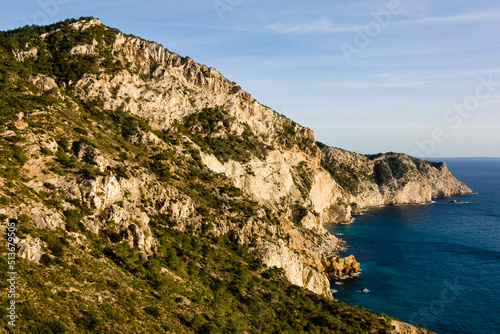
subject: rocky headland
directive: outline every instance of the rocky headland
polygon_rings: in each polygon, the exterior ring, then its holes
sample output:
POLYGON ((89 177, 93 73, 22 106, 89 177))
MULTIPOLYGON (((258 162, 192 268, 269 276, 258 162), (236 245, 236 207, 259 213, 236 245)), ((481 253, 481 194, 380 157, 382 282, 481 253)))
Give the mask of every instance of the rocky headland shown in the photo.
MULTIPOLYGON (((9 218, 26 223, 25 233, 16 239, 19 256, 34 263, 56 257, 48 239, 40 238, 38 231, 68 230, 75 245, 90 250, 88 232, 127 244, 144 258, 162 255, 162 243, 155 231, 160 217, 168 223, 168 228, 197 237, 208 235, 215 238, 225 236, 257 255, 265 267, 281 269, 288 282, 333 300, 328 278, 351 275, 359 271, 359 264, 352 255, 345 258, 338 255, 342 242, 326 230, 325 225, 351 221, 351 215, 369 207, 390 204, 430 202, 432 198, 471 193, 470 189, 452 175, 444 163, 428 162, 402 154, 390 153, 366 156, 315 142, 313 131, 296 123, 257 102, 251 95, 213 69, 170 51, 158 44, 105 27, 96 19, 85 19, 30 32, 30 37, 8 44, 13 69, 5 71, 17 89, 31 100, 22 109, 5 109, 1 135, 5 156, 0 188, 2 226, 4 231, 9 218)), ((401 333, 419 332, 399 323, 394 327, 401 333)))

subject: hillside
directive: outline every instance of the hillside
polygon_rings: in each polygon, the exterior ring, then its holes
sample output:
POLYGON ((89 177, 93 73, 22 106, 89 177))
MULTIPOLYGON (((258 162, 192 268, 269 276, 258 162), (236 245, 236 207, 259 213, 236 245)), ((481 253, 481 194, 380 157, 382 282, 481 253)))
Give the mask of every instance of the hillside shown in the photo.
MULTIPOLYGON (((102 25, 96 18, 81 18, 43 27, 32 26, 0 33, 0 232, 5 235, 9 223, 17 225, 17 327, 5 327, 9 333, 114 332, 228 333, 235 332, 388 333, 394 330, 388 317, 332 300, 328 276, 346 276, 360 270, 354 258, 337 257, 342 242, 326 231, 323 225, 349 221, 352 213, 373 205, 426 202, 433 198, 472 191, 453 177, 444 163, 432 163, 395 153, 365 156, 315 143, 313 131, 301 126, 261 104, 214 69, 169 51, 159 45, 102 25)), ((7 274, 7 258, 2 258, 2 276, 7 274)), ((5 294, 0 300, 7 305, 5 294)))

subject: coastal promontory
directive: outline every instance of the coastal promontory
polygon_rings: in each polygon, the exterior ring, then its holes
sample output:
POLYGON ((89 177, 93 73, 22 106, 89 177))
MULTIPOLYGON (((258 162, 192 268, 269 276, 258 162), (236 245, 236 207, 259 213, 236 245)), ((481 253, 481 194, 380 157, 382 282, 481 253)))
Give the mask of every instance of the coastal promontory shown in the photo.
POLYGON ((4 236, 10 223, 15 225, 19 275, 19 327, 25 332, 119 332, 137 332, 204 333, 239 332, 392 333, 425 333, 380 314, 332 300, 329 278, 356 274, 361 266, 353 257, 341 257, 341 241, 326 230, 325 225, 347 222, 364 208, 378 205, 429 202, 434 198, 472 192, 452 175, 445 164, 425 161, 402 154, 361 155, 316 142, 313 132, 262 104, 215 69, 176 54, 158 44, 108 27, 95 18, 80 18, 42 27, 31 26, 0 33, 0 230, 4 236))

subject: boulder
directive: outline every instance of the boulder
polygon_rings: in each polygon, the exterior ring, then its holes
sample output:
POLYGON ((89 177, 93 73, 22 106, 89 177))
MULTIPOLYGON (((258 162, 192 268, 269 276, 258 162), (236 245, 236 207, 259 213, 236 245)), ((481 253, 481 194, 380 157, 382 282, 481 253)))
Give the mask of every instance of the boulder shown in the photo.
POLYGON ((355 260, 354 254, 344 258, 339 256, 335 256, 329 259, 326 259, 324 264, 325 270, 330 276, 339 278, 352 275, 358 273, 360 269, 360 263, 355 260))

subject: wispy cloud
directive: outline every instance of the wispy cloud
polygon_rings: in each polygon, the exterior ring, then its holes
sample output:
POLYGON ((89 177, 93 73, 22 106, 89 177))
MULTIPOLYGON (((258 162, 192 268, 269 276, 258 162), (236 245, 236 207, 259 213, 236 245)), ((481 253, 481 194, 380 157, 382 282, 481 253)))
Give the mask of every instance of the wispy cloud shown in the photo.
POLYGON ((483 11, 479 12, 460 14, 450 16, 432 17, 426 17, 413 20, 406 21, 406 23, 421 24, 450 24, 472 22, 482 22, 496 20, 500 20, 500 12, 496 11, 483 11))
MULTIPOLYGON (((324 18, 320 18, 310 21, 290 24, 284 23, 275 23, 267 25, 263 27, 263 31, 269 31, 281 34, 300 34, 321 33, 325 33, 329 34, 334 33, 341 33, 354 32, 359 29, 363 29, 364 25, 342 25, 336 24, 334 20, 324 18)), ((448 16, 439 16, 433 17, 431 16, 407 19, 401 19, 392 23, 396 25, 411 25, 434 24, 454 24, 472 22, 485 22, 489 21, 500 20, 500 11, 480 11, 482 12, 467 13, 448 16)), ((368 20, 365 24, 369 22, 368 20)))
POLYGON ((350 32, 355 31, 357 26, 338 26, 331 20, 323 18, 309 22, 305 22, 289 25, 281 23, 275 23, 265 26, 263 30, 271 31, 276 33, 285 34, 297 34, 320 33, 329 33, 350 32))

